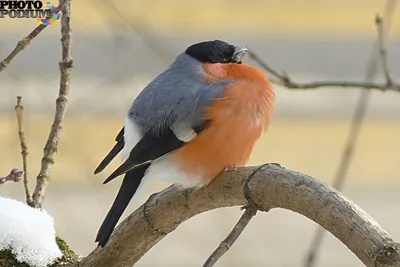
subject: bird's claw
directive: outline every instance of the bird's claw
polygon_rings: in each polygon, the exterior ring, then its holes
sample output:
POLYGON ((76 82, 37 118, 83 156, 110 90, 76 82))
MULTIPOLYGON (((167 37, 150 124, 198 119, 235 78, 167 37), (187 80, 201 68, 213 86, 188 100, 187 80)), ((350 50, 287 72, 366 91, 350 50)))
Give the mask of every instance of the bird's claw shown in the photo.
POLYGON ((224 170, 224 172, 233 172, 237 170, 239 168, 235 167, 226 167, 224 170))

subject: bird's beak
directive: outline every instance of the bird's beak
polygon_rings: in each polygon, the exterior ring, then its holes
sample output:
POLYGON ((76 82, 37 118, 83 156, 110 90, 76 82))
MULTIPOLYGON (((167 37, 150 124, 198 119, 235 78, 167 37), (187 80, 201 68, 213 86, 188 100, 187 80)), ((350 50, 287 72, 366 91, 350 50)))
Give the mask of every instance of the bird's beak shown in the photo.
POLYGON ((235 49, 235 51, 232 58, 234 62, 241 63, 242 60, 245 54, 247 53, 248 49, 246 47, 240 46, 236 46, 235 49))

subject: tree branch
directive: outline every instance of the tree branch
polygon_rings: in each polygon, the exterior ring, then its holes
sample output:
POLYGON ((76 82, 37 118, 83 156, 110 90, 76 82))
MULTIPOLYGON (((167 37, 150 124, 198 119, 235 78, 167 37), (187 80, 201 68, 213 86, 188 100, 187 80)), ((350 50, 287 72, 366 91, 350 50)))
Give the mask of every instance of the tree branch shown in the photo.
POLYGON ((23 128, 23 107, 21 103, 22 102, 22 98, 21 96, 17 96, 17 105, 15 106, 16 114, 17 114, 18 132, 20 142, 22 159, 23 165, 23 172, 24 172, 23 176, 24 186, 26 198, 26 202, 29 206, 33 207, 32 197, 30 193, 28 181, 27 170, 27 161, 28 149, 27 145, 23 128))
POLYGON ((288 209, 306 216, 328 230, 342 242, 368 267, 379 267, 400 266, 400 245, 393 240, 385 230, 360 208, 342 195, 336 190, 309 176, 282 168, 276 164, 267 164, 250 177, 258 167, 239 168, 233 171, 228 170, 212 181, 208 186, 197 189, 189 189, 169 188, 158 194, 153 196, 118 226, 108 243, 104 248, 97 247, 93 252, 80 262, 79 266, 115 266, 128 267, 135 263, 150 249, 165 236, 177 228, 181 223, 194 216, 203 212, 223 207, 245 205, 250 201, 261 210, 267 210, 271 208, 281 208, 288 209))
MULTIPOLYGON (((0 62, 0 72, 7 68, 16 55, 18 54, 28 46, 32 40, 38 36, 48 25, 41 24, 35 28, 30 34, 17 43, 16 47, 13 50, 4 60, 0 62)), ((66 1, 60 1, 59 5, 55 8, 54 12, 58 14, 65 2, 66 1)))
POLYGON ((44 198, 44 193, 50 179, 49 175, 51 166, 54 164, 55 155, 57 150, 60 133, 62 129, 62 124, 66 114, 70 82, 70 77, 72 70, 73 63, 71 53, 72 44, 70 22, 70 0, 60 0, 60 6, 62 6, 61 13, 62 11, 61 22, 61 36, 62 55, 60 63, 59 61, 60 75, 60 79, 59 94, 56 103, 56 110, 53 123, 51 129, 47 142, 44 149, 44 155, 41 162, 41 168, 37 178, 37 182, 34 194, 33 195, 34 206, 40 209, 44 198))

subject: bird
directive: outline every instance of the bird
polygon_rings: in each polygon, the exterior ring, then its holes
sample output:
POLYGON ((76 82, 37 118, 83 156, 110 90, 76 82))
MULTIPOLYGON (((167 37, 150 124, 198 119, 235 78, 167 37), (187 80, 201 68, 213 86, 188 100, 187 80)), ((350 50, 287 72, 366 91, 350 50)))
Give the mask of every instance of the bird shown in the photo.
POLYGON ((124 174, 120 189, 94 240, 102 247, 106 245, 121 216, 143 181, 154 180, 168 180, 188 187, 206 185, 226 168, 246 165, 256 141, 268 127, 275 108, 275 94, 272 86, 265 73, 256 67, 242 62, 248 50, 245 46, 234 45, 222 40, 207 40, 190 45, 185 51, 178 55, 168 68, 152 80, 139 94, 134 100, 125 117, 124 125, 116 137, 114 146, 98 166, 94 173, 100 173, 121 151, 123 163, 103 182, 105 184, 124 174))

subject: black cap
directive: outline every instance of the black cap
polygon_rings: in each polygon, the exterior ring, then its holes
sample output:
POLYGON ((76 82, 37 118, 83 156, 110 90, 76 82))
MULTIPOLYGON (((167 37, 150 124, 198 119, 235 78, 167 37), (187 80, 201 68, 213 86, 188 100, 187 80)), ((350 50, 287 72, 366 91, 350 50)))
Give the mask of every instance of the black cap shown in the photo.
POLYGON ((186 54, 187 54, 201 62, 206 63, 241 63, 241 60, 247 49, 243 47, 232 45, 220 40, 215 40, 213 41, 207 41, 194 44, 188 48, 187 47, 186 54))

